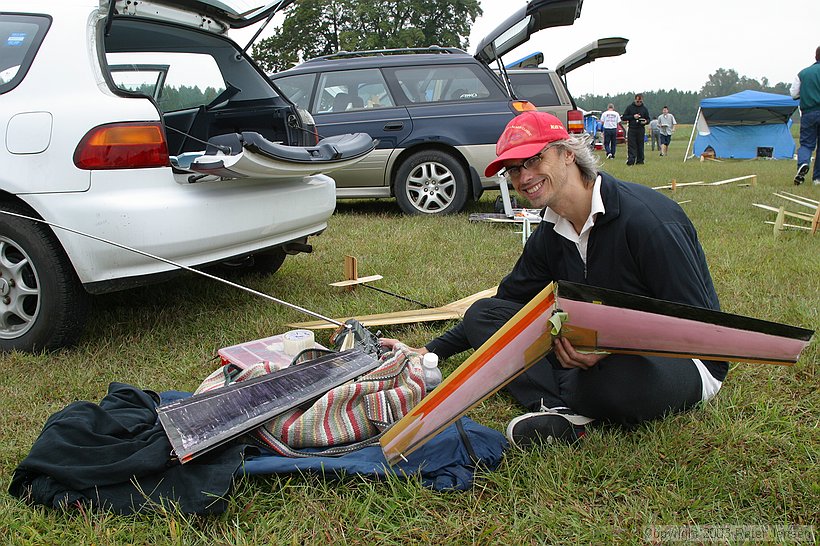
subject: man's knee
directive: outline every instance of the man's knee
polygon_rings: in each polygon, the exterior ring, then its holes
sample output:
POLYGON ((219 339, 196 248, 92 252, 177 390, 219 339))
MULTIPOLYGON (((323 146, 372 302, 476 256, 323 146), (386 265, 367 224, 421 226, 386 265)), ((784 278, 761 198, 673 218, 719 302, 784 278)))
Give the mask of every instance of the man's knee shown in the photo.
POLYGON ((497 298, 486 298, 475 301, 467 310, 463 318, 463 322, 466 334, 472 346, 476 349, 488 339, 522 308, 524 305, 497 298))

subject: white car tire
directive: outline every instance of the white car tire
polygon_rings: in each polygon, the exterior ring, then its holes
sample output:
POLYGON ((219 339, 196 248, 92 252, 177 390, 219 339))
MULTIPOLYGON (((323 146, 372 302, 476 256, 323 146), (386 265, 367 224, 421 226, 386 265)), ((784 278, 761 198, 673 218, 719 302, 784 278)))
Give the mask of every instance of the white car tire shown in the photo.
MULTIPOLYGON (((0 350, 5 351, 17 350, 39 352, 71 345, 79 338, 87 319, 90 297, 84 289, 56 237, 46 225, 7 215, 0 215, 0 350)), ((7 203, 0 208, 11 212, 30 215, 29 211, 7 203)))

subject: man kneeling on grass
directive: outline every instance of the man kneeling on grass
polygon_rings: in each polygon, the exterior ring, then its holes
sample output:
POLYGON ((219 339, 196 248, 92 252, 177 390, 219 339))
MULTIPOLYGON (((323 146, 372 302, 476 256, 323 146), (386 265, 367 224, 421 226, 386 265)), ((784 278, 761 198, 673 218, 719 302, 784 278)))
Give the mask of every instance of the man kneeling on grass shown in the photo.
MULTIPOLYGON (((565 280, 717 310, 719 302, 695 228, 676 202, 645 186, 622 181, 597 170, 597 160, 585 140, 569 136, 558 117, 542 112, 526 112, 510 121, 496 146, 497 157, 485 170, 486 177, 502 172, 520 195, 542 210, 542 222, 531 236, 513 270, 501 282, 495 297, 477 301, 468 309, 463 321, 418 351, 433 352, 444 358, 481 345, 551 281, 565 280)), ((530 412, 511 420, 505 433, 512 444, 523 448, 540 441, 575 441, 584 434, 584 426, 594 421, 630 427, 686 409, 715 396, 728 371, 727 362, 650 356, 586 354, 576 351, 568 340, 556 337, 553 352, 506 386, 507 391, 530 412)), ((391 347, 396 340, 384 339, 383 344, 391 347)))

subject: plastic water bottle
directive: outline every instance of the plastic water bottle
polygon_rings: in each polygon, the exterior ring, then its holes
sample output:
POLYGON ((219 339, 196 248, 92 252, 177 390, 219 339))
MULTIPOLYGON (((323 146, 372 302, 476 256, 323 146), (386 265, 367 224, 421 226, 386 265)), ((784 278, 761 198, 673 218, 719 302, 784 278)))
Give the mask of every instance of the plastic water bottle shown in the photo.
POLYGON ((439 359, 437 354, 428 352, 423 357, 422 363, 423 367, 423 378, 426 392, 430 392, 442 382, 442 373, 438 366, 439 359))

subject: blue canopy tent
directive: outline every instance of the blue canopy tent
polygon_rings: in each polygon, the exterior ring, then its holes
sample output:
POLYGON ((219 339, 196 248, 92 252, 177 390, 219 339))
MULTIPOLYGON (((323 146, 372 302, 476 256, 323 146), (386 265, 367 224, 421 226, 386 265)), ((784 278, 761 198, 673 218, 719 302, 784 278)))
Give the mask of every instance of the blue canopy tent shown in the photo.
POLYGON ((744 158, 767 157, 782 159, 792 159, 795 151, 795 143, 790 131, 792 115, 800 103, 785 95, 746 90, 729 96, 708 98, 701 101, 693 132, 698 131, 692 149, 693 155, 699 156, 710 146, 715 152, 715 156, 721 158, 744 158))

